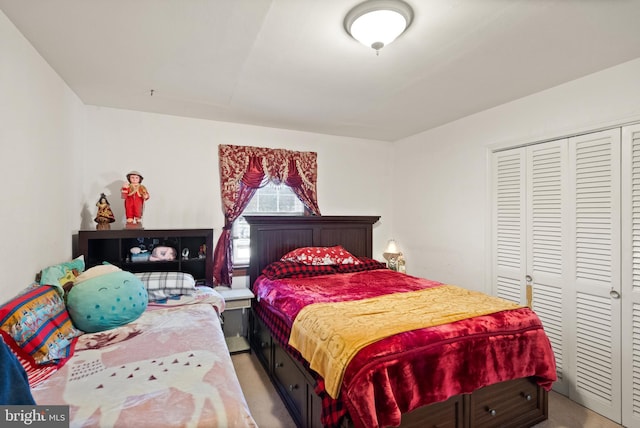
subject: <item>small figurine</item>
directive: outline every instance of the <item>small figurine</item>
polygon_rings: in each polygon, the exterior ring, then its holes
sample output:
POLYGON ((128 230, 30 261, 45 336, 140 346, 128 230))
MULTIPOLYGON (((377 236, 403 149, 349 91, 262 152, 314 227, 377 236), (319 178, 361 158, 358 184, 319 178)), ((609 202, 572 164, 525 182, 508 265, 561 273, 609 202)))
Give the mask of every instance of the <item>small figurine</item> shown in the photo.
POLYGON ((206 256, 206 244, 201 244, 199 248, 198 258, 205 258, 206 256))
POLYGON ((98 230, 110 230, 110 223, 115 222, 115 217, 110 207, 110 205, 104 193, 101 193, 100 197, 96 205, 98 209, 96 216, 94 220, 97 223, 96 228, 98 230))
POLYGON ((402 254, 398 257, 397 262, 397 271, 402 273, 406 273, 406 263, 403 255, 402 254))
POLYGON ((150 196, 145 186, 141 184, 143 177, 138 171, 131 171, 126 175, 128 183, 123 184, 121 191, 121 197, 124 199, 125 211, 127 225, 138 225, 141 221, 143 212, 144 202, 149 199, 150 196))

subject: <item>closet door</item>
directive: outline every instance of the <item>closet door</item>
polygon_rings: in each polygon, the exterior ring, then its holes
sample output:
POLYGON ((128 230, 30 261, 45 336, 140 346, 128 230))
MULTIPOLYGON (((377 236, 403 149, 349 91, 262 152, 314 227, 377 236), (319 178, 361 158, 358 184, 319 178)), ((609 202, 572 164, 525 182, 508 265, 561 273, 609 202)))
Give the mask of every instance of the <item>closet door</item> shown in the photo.
POLYGON ((532 308, 540 318, 554 350, 558 380, 554 384, 554 390, 566 395, 569 389, 565 376, 567 348, 571 344, 567 339, 567 320, 564 315, 567 295, 565 269, 563 260, 569 249, 568 233, 568 215, 566 207, 568 150, 567 139, 527 146, 526 201, 527 246, 526 270, 532 297, 532 308))
POLYGON ((492 154, 493 223, 492 276, 493 293, 497 296, 523 304, 530 304, 541 320, 554 350, 557 366, 558 381, 553 385, 556 391, 568 394, 568 387, 564 381, 565 341, 563 327, 563 269, 562 258, 567 246, 566 215, 562 202, 564 197, 563 191, 567 161, 567 139, 493 153, 492 154))
POLYGON ((572 342, 571 369, 564 373, 569 376, 570 398, 619 423, 621 419, 621 337, 620 194, 620 129, 616 129, 569 138, 569 182, 568 189, 570 193, 569 216, 573 221, 570 231, 571 244, 570 257, 566 258, 570 275, 567 285, 572 295, 571 304, 565 307, 565 318, 569 327, 573 329, 570 335, 572 342))
POLYGON ((622 378, 622 421, 623 425, 631 427, 640 427, 640 125, 623 127, 622 140, 622 274, 622 338, 622 364, 624 376, 622 378))
POLYGON ((525 189, 526 153, 524 148, 493 153, 492 158, 492 205, 493 209, 492 218, 493 241, 492 246, 492 278, 493 294, 505 299, 524 304, 525 298, 526 254, 526 223, 525 208, 526 200, 525 189))

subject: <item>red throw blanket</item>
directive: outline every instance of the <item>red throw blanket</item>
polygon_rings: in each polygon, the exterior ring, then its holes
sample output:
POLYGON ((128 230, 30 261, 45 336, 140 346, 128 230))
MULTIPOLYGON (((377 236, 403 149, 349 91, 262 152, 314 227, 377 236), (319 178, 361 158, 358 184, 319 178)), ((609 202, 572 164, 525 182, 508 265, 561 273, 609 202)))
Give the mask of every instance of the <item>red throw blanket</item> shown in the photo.
MULTIPOLYGON (((441 401, 461 393, 469 393, 481 387, 503 381, 535 375, 539 384, 548 390, 556 379, 555 359, 549 341, 536 314, 528 308, 519 308, 394 335, 367 346, 357 354, 347 367, 338 401, 344 402, 355 427, 398 426, 402 415, 423 405, 441 401)), ((308 278, 270 280, 265 277, 259 278, 254 285, 254 290, 262 305, 269 305, 290 328, 300 309, 311 303, 362 299, 397 292, 418 290, 441 285, 440 283, 386 270, 374 270, 355 273, 330 275, 308 278)), ((323 413, 323 423, 328 426, 338 422, 334 416, 323 413)), ((323 382, 320 378, 317 391, 326 400, 323 382)))
POLYGON ((300 352, 303 357, 310 362, 310 367, 324 378, 326 389, 330 396, 337 397, 344 371, 349 362, 361 349, 374 342, 396 334, 423 328, 452 323, 460 320, 518 308, 516 303, 482 293, 450 285, 443 285, 418 291, 390 294, 373 298, 341 302, 319 303, 307 306, 300 311, 294 322, 288 343, 300 352))

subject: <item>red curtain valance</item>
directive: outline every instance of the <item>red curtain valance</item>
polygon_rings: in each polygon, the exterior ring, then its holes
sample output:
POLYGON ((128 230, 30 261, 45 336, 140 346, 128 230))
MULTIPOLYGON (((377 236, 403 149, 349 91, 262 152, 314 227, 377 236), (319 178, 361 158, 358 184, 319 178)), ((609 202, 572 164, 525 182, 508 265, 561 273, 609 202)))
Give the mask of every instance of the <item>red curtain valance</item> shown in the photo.
POLYGON ((214 283, 230 285, 232 276, 232 250, 231 227, 234 221, 241 215, 258 188, 269 182, 277 184, 283 183, 289 186, 312 214, 320 215, 317 199, 316 183, 317 179, 317 153, 292 151, 283 149, 273 149, 247 146, 219 145, 219 163, 221 186, 222 207, 225 218, 225 225, 217 243, 214 254, 214 283))

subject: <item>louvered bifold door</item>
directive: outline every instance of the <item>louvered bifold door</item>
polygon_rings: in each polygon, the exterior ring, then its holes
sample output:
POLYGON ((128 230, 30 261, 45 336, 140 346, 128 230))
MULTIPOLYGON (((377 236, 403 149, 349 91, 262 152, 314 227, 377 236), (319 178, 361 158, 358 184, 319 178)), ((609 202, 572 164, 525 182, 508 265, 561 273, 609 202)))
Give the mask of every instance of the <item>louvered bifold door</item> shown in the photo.
POLYGON ((553 388, 558 392, 568 395, 568 385, 564 377, 566 348, 565 334, 566 320, 563 320, 563 304, 565 292, 565 284, 563 258, 568 246, 566 210, 563 205, 566 191, 567 139, 538 144, 527 147, 526 174, 526 221, 527 227, 526 250, 526 272, 530 281, 533 309, 540 318, 554 350, 556 361, 558 379, 553 388))
POLYGON ((629 427, 640 427, 640 125, 623 127, 622 142, 622 276, 622 364, 624 375, 622 379, 622 397, 623 425, 629 427))
POLYGON ((570 398, 619 423, 621 419, 621 306, 620 217, 620 128, 569 138, 569 166, 570 216, 574 221, 570 231, 571 255, 567 259, 570 276, 567 286, 572 288, 572 304, 565 307, 565 318, 574 322, 571 328, 575 329, 570 366, 570 398))
POLYGON ((521 148, 492 153, 492 289, 493 294, 518 303, 524 303, 525 299, 525 244, 526 234, 525 199, 525 150, 521 148))

